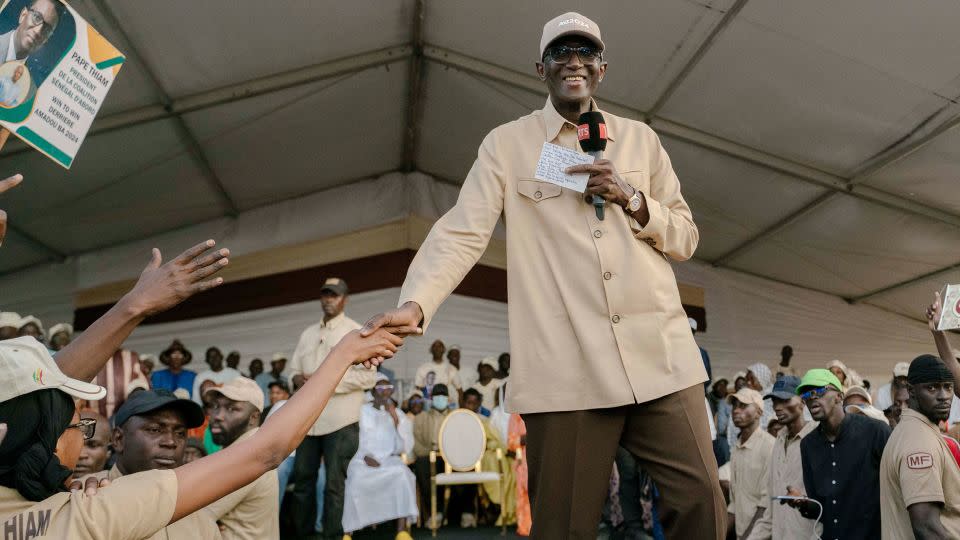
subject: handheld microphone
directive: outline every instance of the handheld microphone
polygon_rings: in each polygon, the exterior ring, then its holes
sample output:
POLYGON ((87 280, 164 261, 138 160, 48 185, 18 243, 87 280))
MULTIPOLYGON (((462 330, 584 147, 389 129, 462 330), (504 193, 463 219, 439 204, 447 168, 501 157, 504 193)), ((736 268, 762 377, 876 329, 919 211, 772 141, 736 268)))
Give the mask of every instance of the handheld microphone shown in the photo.
MULTIPOLYGON (((602 159, 603 154, 607 141, 606 128, 603 116, 599 111, 590 111, 581 114, 578 120, 578 127, 577 131, 579 143, 582 150, 590 154, 597 160, 602 159)), ((598 219, 602 221, 604 217, 605 200, 600 195, 592 195, 592 202, 598 219)))

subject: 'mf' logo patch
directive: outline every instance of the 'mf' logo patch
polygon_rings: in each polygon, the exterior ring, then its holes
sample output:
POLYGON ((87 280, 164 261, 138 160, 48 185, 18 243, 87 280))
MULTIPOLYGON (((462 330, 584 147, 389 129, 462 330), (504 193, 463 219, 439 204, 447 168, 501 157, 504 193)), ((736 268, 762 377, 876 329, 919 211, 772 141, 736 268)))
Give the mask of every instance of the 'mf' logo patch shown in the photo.
POLYGON ((919 452, 911 454, 906 457, 907 466, 911 469, 924 469, 932 467, 933 461, 931 454, 923 452, 919 452))

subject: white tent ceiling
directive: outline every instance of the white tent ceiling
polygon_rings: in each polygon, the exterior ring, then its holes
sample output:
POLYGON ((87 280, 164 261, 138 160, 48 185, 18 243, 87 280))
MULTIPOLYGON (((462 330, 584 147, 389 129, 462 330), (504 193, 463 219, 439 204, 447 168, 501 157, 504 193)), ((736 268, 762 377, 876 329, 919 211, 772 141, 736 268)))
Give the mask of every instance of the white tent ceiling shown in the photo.
POLYGON ((954 172, 960 162, 960 71, 955 60, 960 54, 960 4, 952 0, 806 0, 702 0, 544 1, 402 0, 223 2, 78 0, 71 3, 129 57, 71 172, 13 142, 0 153, 0 170, 25 174, 25 184, 2 199, 14 226, 0 258, 0 275, 397 170, 417 170, 458 184, 473 161, 479 141, 490 128, 542 106, 546 93, 532 73, 542 22, 566 10, 582 10, 602 26, 610 67, 600 91, 602 105, 611 112, 646 120, 661 134, 703 235, 697 258, 716 265, 827 293, 916 317, 932 291, 946 281, 959 282, 960 197, 954 172))

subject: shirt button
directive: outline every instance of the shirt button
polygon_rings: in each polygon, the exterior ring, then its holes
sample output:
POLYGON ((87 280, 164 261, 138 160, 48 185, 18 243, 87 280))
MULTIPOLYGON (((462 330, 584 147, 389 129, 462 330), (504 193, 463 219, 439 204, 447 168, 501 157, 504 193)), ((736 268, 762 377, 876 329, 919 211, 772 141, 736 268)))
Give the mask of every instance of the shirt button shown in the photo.
POLYGON ((594 230, 593 234, 595 238, 600 238, 602 235, 602 231, 598 230, 594 230))
POLYGON ((542 192, 540 191, 536 191, 534 195, 535 198, 538 199, 542 198, 542 192))
POLYGON ((833 480, 832 483, 834 485, 836 485, 836 480, 833 480))
POLYGON ((606 280, 610 280, 612 277, 612 273, 610 272, 606 272, 603 274, 603 278, 606 280))
POLYGON ((832 466, 836 467, 834 466, 836 466, 836 462, 832 462, 832 466))
POLYGON ((613 315, 612 320, 613 323, 619 323, 621 318, 620 317, 619 315, 613 315))
POLYGON ((832 443, 830 444, 831 448, 833 448, 836 446, 832 443))
POLYGON ((838 523, 838 519, 834 518, 836 519, 833 520, 835 524, 838 523))

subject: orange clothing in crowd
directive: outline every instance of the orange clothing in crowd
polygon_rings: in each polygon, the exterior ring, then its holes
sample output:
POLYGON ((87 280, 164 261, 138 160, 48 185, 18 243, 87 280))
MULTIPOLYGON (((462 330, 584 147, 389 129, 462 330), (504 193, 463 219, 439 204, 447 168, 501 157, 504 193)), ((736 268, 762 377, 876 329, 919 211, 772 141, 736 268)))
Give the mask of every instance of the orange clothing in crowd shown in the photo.
POLYGON ((517 534, 521 536, 529 536, 532 523, 532 519, 528 493, 528 471, 526 457, 526 445, 521 443, 521 437, 526 435, 525 425, 519 414, 513 413, 510 417, 508 428, 508 450, 515 451, 519 450, 523 452, 524 458, 515 460, 514 464, 517 494, 516 501, 517 534))

